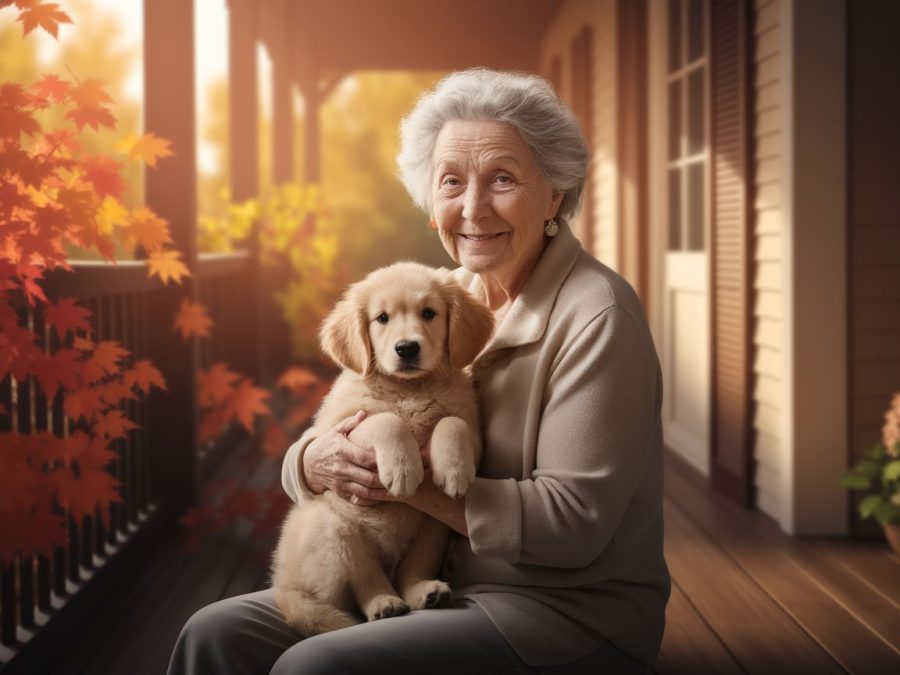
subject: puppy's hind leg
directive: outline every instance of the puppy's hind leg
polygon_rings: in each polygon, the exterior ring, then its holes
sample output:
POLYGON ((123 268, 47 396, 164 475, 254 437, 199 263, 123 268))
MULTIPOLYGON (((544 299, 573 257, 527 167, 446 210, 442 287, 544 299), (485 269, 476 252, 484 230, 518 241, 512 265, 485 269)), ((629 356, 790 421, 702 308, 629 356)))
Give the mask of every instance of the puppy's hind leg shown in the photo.
POLYGON ((298 589, 277 589, 276 602, 287 623, 304 637, 308 637, 358 624, 359 620, 350 614, 334 606, 319 600, 298 589))
POLYGON ((349 582, 359 607, 370 621, 406 614, 410 611, 409 607, 399 596, 385 573, 380 560, 363 546, 363 544, 352 548, 352 562, 348 566, 350 571, 349 582))
POLYGON ((424 522, 399 566, 395 576, 395 581, 400 594, 412 609, 435 608, 444 606, 449 603, 451 590, 448 584, 437 579, 441 561, 445 555, 448 530, 444 525, 428 517, 424 522))

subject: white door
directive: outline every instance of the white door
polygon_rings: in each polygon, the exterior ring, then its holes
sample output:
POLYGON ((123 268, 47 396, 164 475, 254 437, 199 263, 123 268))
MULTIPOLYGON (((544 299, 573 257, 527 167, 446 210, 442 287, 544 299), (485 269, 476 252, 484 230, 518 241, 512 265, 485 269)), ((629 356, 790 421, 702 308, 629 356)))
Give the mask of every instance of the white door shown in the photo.
POLYGON ((662 159, 653 170, 666 173, 657 184, 664 185, 663 209, 657 222, 665 228, 657 240, 662 248, 662 317, 661 354, 665 383, 664 428, 667 445, 705 475, 709 475, 710 437, 710 264, 708 252, 708 223, 710 211, 708 193, 709 149, 708 136, 708 81, 706 0, 668 0, 664 7, 665 49, 657 63, 663 72, 653 80, 666 91, 655 99, 663 102, 663 134, 665 148, 656 156, 662 159))

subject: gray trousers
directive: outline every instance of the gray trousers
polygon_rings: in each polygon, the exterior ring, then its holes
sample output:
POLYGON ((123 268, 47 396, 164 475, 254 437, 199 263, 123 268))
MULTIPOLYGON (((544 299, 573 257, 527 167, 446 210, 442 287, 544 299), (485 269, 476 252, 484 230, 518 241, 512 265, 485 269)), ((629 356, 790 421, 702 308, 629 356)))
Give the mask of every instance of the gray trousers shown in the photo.
POLYGON ((396 675, 426 673, 430 675, 501 675, 517 673, 548 675, 609 674, 644 673, 643 666, 609 644, 578 661, 549 668, 534 668, 523 662, 476 603, 463 599, 444 609, 419 610, 404 616, 365 623, 302 640, 284 621, 274 602, 274 592, 270 589, 218 601, 197 611, 184 626, 174 648, 167 675, 350 675, 355 673, 396 675))

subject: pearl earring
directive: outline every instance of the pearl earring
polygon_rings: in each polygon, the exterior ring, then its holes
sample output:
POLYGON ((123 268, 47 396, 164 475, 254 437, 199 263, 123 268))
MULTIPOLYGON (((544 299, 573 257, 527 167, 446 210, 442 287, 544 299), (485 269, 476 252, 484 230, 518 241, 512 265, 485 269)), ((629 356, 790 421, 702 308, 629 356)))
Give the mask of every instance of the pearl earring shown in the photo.
POLYGON ((551 218, 545 223, 544 230, 545 234, 549 237, 553 237, 557 235, 559 231, 559 227, 557 222, 555 218, 551 218))

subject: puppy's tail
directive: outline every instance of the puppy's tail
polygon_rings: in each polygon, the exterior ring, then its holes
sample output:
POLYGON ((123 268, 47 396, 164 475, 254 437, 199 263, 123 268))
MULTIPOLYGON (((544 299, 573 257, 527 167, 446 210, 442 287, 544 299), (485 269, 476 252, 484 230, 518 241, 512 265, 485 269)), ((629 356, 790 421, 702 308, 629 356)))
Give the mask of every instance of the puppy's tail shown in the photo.
POLYGON ((300 633, 303 637, 307 637, 351 626, 360 623, 359 619, 333 605, 321 601, 298 589, 276 589, 277 604, 289 625, 300 633))

